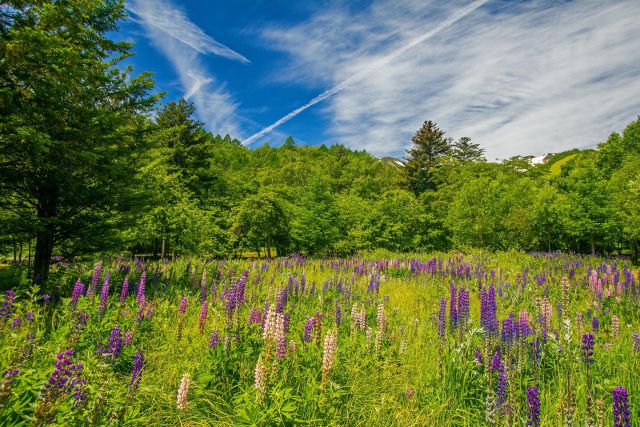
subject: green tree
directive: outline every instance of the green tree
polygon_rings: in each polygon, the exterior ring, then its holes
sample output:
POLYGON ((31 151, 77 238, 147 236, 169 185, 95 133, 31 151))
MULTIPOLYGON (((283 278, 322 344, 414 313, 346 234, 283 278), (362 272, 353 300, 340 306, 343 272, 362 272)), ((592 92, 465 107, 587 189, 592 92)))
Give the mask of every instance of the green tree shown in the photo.
POLYGON ((406 171, 408 187, 414 194, 418 195, 427 190, 434 190, 438 187, 435 178, 435 170, 441 166, 443 158, 450 154, 451 148, 450 141, 444 137, 445 133, 437 127, 437 124, 429 120, 425 122, 412 138, 412 148, 407 151, 405 171, 406 171))
POLYGON ((459 163, 464 163, 462 164, 485 162, 486 160, 484 153, 486 151, 478 144, 472 143, 470 137, 462 137, 454 143, 451 152, 451 156, 459 163))
POLYGON ((384 194, 376 204, 366 221, 366 228, 371 247, 399 251, 408 251, 417 249, 421 239, 421 234, 424 217, 422 206, 410 192, 403 190, 393 190, 384 194))
POLYGON ((6 0, 0 37, 0 170, 1 202, 5 208, 14 212, 29 226, 36 239, 35 258, 35 275, 44 282, 47 278, 51 256, 55 245, 68 241, 95 241, 101 236, 108 236, 119 213, 129 210, 133 202, 126 187, 133 185, 139 154, 144 148, 143 134, 148 122, 144 114, 154 105, 156 98, 148 95, 154 84, 147 73, 133 77, 131 68, 119 68, 119 63, 130 54, 131 43, 114 41, 109 38, 117 28, 117 22, 125 17, 124 1, 71 0, 62 2, 52 0, 28 1, 6 0))

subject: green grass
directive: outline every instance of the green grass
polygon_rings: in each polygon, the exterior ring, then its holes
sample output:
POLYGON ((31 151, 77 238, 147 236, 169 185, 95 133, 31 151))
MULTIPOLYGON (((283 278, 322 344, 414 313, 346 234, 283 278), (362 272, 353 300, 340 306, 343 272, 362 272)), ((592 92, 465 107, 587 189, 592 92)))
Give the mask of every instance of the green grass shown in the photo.
POLYGON ((577 152, 576 154, 572 154, 559 160, 550 165, 549 173, 553 176, 557 176, 559 175, 561 171, 561 167, 577 157, 579 155, 577 152))

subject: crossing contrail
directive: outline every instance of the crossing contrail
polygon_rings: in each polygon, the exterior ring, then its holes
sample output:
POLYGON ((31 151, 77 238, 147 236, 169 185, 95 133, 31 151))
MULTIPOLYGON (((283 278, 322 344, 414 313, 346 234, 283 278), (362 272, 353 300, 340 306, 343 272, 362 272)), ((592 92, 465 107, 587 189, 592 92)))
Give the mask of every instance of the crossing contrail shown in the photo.
POLYGON ((431 30, 421 35, 410 40, 409 42, 392 53, 376 60, 360 71, 337 85, 323 92, 306 103, 292 111, 269 126, 249 137, 242 142, 245 145, 249 144, 259 138, 269 133, 279 126, 288 121, 312 106, 328 98, 341 91, 355 81, 357 81, 371 72, 388 64, 403 54, 417 45, 431 38, 438 33, 449 27, 459 20, 463 18, 490 0, 477 0, 457 12, 431 30))

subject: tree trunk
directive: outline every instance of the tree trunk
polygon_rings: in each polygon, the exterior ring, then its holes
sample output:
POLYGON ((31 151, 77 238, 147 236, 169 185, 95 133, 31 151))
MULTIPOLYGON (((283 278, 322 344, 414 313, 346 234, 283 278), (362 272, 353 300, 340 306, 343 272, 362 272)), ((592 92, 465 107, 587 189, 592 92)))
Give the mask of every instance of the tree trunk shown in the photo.
POLYGON ((548 252, 551 252, 551 239, 550 232, 547 232, 548 248, 548 252))
POLYGON ((17 261, 17 246, 14 238, 12 237, 13 255, 13 263, 15 264, 17 261))
POLYGON ((271 244, 269 240, 267 240, 267 257, 270 258, 271 258, 271 244))
POLYGON ((20 241, 19 246, 19 254, 18 263, 21 267, 22 266, 23 250, 23 243, 24 242, 20 241))
POLYGON ((155 238, 153 240, 153 258, 156 259, 157 259, 158 253, 158 240, 159 239, 155 238))
POLYGON ((639 253, 638 252, 638 240, 636 239, 632 239, 631 242, 631 253, 632 259, 634 262, 638 260, 639 253))
POLYGON ((161 243, 161 256, 160 254, 161 259, 164 259, 165 255, 165 238, 163 235, 161 243))
POLYGON ((50 226, 36 233, 36 242, 34 266, 34 281, 40 284, 44 284, 48 277, 51 256, 52 256, 54 242, 53 237, 53 231, 50 226))
POLYGON ((30 279, 31 277, 31 243, 32 239, 30 235, 29 237, 28 246, 28 266, 27 279, 30 279))
POLYGON ((595 239, 593 233, 591 236, 591 255, 594 256, 596 255, 595 239))

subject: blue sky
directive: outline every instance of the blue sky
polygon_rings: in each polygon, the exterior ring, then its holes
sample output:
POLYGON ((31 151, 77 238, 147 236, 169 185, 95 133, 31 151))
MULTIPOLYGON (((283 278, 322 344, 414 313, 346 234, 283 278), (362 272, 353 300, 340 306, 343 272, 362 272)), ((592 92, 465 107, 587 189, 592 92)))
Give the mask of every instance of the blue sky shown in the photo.
POLYGON ((378 155, 402 156, 412 136, 424 120, 434 120, 452 137, 468 136, 485 148, 490 159, 522 154, 536 155, 573 148, 592 147, 640 115, 640 1, 512 1, 508 0, 444 1, 415 0, 365 1, 226 1, 128 0, 129 19, 121 25, 121 37, 135 42, 133 64, 137 71, 154 71, 157 89, 167 92, 165 102, 186 97, 195 103, 199 117, 213 133, 230 134, 252 147, 264 144, 280 145, 289 134, 300 144, 340 143, 378 155))

